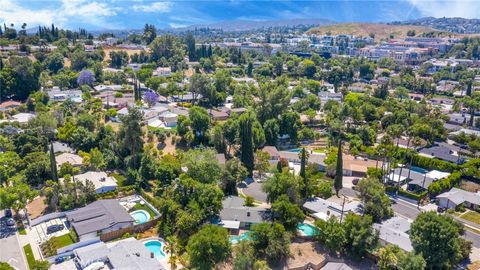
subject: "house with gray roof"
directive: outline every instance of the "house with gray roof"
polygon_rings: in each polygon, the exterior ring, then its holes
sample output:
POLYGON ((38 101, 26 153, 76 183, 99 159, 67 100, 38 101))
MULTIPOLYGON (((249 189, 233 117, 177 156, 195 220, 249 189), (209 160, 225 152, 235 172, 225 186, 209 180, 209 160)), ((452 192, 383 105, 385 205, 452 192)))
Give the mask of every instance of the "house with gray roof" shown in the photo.
POLYGON ((320 269, 322 270, 354 270, 351 267, 344 263, 338 262, 330 262, 326 264, 325 265, 325 266, 320 269))
POLYGON ((450 191, 441 194, 436 197, 439 206, 443 208, 449 208, 453 209, 460 205, 463 205, 468 208, 476 210, 480 208, 480 191, 476 192, 477 193, 467 191, 453 187, 450 191))
POLYGON ((357 201, 353 201, 345 203, 344 205, 331 201, 316 197, 316 198, 309 199, 303 204, 303 208, 309 212, 313 216, 318 219, 327 220, 333 216, 339 219, 349 213, 354 213, 359 214, 363 213, 363 208, 361 203, 357 201))
POLYGON ((420 155, 431 158, 436 158, 445 161, 457 164, 462 164, 465 160, 456 150, 451 147, 447 146, 449 145, 445 143, 437 143, 432 146, 433 147, 425 148, 421 149, 419 152, 420 155))
POLYGON ((81 241, 99 236, 101 234, 118 230, 133 226, 135 221, 129 214, 125 208, 115 199, 109 199, 105 200, 98 200, 84 207, 66 213, 66 217, 67 219, 75 230, 81 241))
POLYGON ((390 244, 397 246, 405 251, 409 252, 413 250, 410 238, 408 233, 410 229, 412 221, 401 217, 396 216, 377 224, 376 222, 373 226, 379 233, 379 240, 381 244, 386 245, 390 244))
POLYGON ((237 196, 228 196, 222 201, 223 207, 219 216, 220 220, 217 224, 228 229, 236 233, 240 229, 247 229, 253 224, 255 224, 270 220, 271 216, 271 213, 269 209, 262 208, 256 207, 250 207, 244 206, 246 200, 237 196))
POLYGON ((161 269, 165 269, 165 266, 160 263, 142 243, 134 238, 128 238, 108 245, 102 242, 97 243, 83 247, 74 250, 74 255, 77 262, 81 269, 85 269, 89 267, 97 266, 99 267, 94 269, 122 269, 126 270, 161 269))

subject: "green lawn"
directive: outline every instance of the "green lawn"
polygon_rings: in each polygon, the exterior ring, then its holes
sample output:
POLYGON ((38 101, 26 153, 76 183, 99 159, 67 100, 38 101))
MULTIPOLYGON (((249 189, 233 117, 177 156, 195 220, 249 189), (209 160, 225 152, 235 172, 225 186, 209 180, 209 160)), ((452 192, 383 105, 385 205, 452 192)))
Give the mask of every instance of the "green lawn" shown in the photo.
POLYGON ((18 231, 20 235, 26 235, 27 233, 25 228, 23 227, 21 228, 19 228, 18 231))
POLYGON ((32 269, 33 265, 35 261, 35 259, 33 253, 32 248, 30 244, 28 244, 23 247, 23 248, 28 264, 30 269, 32 269))
POLYGON ((70 234, 69 233, 58 237, 53 237, 55 238, 54 242, 55 241, 57 249, 63 247, 73 244, 74 242, 70 234))
POLYGON ((110 176, 114 177, 117 181, 118 186, 124 186, 125 180, 126 182, 126 177, 123 175, 116 173, 112 173, 110 176))
POLYGON ((468 212, 460 216, 460 218, 473 222, 477 224, 480 224, 480 213, 473 211, 468 211, 468 212))
POLYGON ((147 211, 150 215, 150 219, 154 219, 156 215, 157 214, 146 205, 142 205, 139 203, 138 203, 129 211, 132 212, 138 210, 143 210, 147 211))

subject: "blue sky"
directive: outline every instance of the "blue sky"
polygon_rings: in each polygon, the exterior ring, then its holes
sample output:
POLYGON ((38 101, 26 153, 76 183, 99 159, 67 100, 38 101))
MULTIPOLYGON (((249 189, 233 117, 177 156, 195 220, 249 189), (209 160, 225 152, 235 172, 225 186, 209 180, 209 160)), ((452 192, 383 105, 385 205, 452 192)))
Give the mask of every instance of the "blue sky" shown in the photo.
POLYGON ((461 17, 472 18, 480 16, 480 0, 385 0, 381 1, 369 0, 338 0, 292 1, 283 0, 271 1, 250 1, 246 0, 214 1, 190 1, 128 0, 0 0, 0 23, 14 24, 18 26, 25 21, 29 28, 53 23, 65 28, 76 29, 80 27, 91 29, 125 29, 140 28, 146 23, 151 23, 160 28, 176 27, 230 20, 260 20, 306 18, 324 18, 342 22, 383 22, 397 20, 403 20, 427 16, 442 17, 461 17))

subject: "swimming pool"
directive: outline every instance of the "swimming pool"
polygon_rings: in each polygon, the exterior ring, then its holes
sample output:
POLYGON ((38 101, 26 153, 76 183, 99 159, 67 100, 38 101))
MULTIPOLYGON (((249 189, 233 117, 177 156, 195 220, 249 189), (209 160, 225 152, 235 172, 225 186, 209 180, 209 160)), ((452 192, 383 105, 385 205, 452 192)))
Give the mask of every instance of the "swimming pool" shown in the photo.
POLYGON ((153 253, 155 258, 157 258, 157 260, 164 260, 166 257, 165 252, 164 254, 163 249, 164 243, 158 240, 152 240, 150 241, 144 242, 144 246, 151 252, 153 253))
POLYGON ((429 171, 425 169, 420 167, 414 166, 413 167, 412 165, 411 170, 422 174, 425 174, 429 171))
POLYGON ((297 230, 301 232, 305 235, 311 237, 315 236, 319 234, 319 230, 315 227, 309 224, 303 223, 297 225, 297 230))
POLYGON ((251 240, 251 232, 249 231, 238 236, 234 235, 230 236, 230 241, 232 244, 236 244, 241 241, 244 240, 251 240))
POLYGON ((289 152, 299 153, 301 150, 300 148, 294 148, 296 149, 292 149, 286 150, 289 152))
POLYGON ((150 220, 150 215, 147 211, 143 210, 137 210, 130 213, 130 214, 134 219, 136 224, 141 224, 145 223, 150 220))

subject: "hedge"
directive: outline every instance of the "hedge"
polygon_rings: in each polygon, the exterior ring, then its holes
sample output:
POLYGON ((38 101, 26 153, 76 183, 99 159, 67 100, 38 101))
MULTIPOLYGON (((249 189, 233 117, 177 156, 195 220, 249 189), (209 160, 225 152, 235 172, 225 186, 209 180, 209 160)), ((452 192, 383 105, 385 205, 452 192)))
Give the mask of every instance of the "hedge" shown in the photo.
POLYGON ((389 193, 396 193, 397 189, 398 190, 398 194, 400 195, 417 201, 421 199, 427 195, 427 192, 425 191, 418 193, 414 193, 406 191, 402 189, 398 189, 397 187, 393 186, 388 186, 384 189, 389 193))
POLYGON ((451 189, 452 187, 457 186, 460 181, 462 176, 462 172, 454 172, 449 175, 449 176, 445 178, 432 183, 428 188, 428 190, 431 196, 436 196, 446 191, 451 189))

